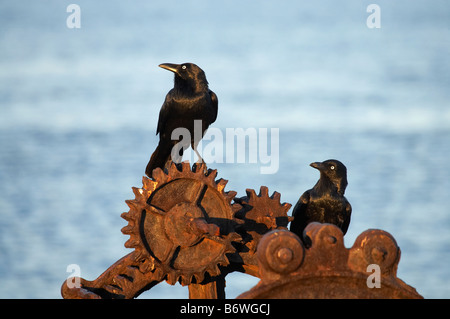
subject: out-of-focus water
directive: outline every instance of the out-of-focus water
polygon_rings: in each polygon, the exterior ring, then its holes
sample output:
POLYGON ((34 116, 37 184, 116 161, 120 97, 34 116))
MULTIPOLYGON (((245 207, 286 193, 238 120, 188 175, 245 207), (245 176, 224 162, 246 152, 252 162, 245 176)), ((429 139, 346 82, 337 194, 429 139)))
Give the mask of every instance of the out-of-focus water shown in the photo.
MULTIPOLYGON (((195 62, 205 70, 212 90, 219 96, 219 115, 214 128, 279 128, 280 167, 276 174, 261 175, 258 164, 211 164, 228 183, 227 188, 243 196, 246 188, 257 189, 263 184, 282 194, 282 201, 294 204, 303 191, 312 187, 318 178, 318 172, 307 165, 311 162, 337 158, 347 165, 349 184, 346 195, 353 207, 352 223, 345 238, 346 247, 350 247, 359 234, 369 228, 382 228, 395 237, 402 251, 398 276, 427 298, 450 298, 450 169, 450 4, 446 1, 376 1, 381 10, 381 29, 369 29, 366 25, 368 1, 203 1, 75 1, 81 7, 81 29, 68 29, 66 23, 68 1, 0 1, 0 298, 59 298, 61 285, 68 275, 65 268, 72 263, 80 265, 82 278, 94 280, 110 265, 129 252, 123 245, 128 238, 119 231, 127 223, 119 215, 128 209, 124 201, 134 198, 131 187, 139 187, 149 157, 157 142, 155 132, 159 109, 173 82, 172 74, 156 66, 164 62, 195 62)), ((244 275, 234 274, 227 277, 227 296, 232 298, 256 285, 257 279, 244 275)), ((141 296, 149 298, 187 298, 187 289, 162 283, 141 296)))

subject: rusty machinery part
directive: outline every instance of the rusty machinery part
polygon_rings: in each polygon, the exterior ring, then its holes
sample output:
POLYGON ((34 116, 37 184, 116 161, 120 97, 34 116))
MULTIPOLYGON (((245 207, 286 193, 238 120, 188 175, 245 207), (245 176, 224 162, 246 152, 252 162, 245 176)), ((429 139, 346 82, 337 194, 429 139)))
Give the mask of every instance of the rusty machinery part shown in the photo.
POLYGON ((135 249, 136 261, 140 264, 139 268, 143 273, 152 272, 156 280, 166 280, 170 285, 179 282, 183 285, 194 283, 201 283, 205 278, 206 272, 212 277, 222 274, 219 266, 225 267, 230 263, 226 255, 237 252, 232 243, 241 241, 241 236, 235 232, 236 225, 243 223, 234 216, 243 206, 232 202, 237 192, 232 191, 224 192, 227 181, 223 179, 216 181, 217 171, 209 169, 206 173, 203 165, 194 165, 192 169, 188 163, 172 164, 164 171, 159 168, 153 170, 152 179, 143 176, 143 188, 133 188, 135 199, 126 201, 130 209, 127 213, 121 215, 129 224, 121 229, 123 233, 130 236, 129 240, 125 243, 125 247, 135 249))
POLYGON ((189 285, 190 296, 205 298, 217 298, 220 292, 217 283, 231 271, 239 271, 261 278, 257 286, 242 294, 239 298, 393 298, 422 298, 415 290, 396 277, 397 268, 400 258, 400 250, 394 238, 388 233, 381 230, 369 230, 361 234, 350 249, 344 247, 342 231, 335 225, 312 223, 305 229, 303 241, 285 228, 292 217, 286 216, 291 204, 280 203, 280 194, 275 192, 269 197, 267 187, 261 187, 259 195, 253 190, 247 189, 247 196, 235 198, 236 192, 224 191, 227 181, 222 179, 216 180, 217 172, 196 164, 191 168, 189 163, 171 164, 163 169, 154 169, 151 179, 143 177, 143 188, 133 188, 135 199, 126 201, 131 210, 121 215, 129 224, 121 229, 123 233, 130 236, 124 246, 135 249, 113 264, 95 280, 89 281, 82 278, 69 278, 62 285, 61 291, 63 298, 133 298, 164 280, 171 284, 189 285), (382 276, 382 289, 367 289, 367 266, 378 265, 382 276), (79 279, 79 284, 74 286, 72 279, 79 279))
POLYGON ((259 276, 258 267, 256 256, 256 251, 260 238, 266 233, 275 229, 287 229, 287 225, 293 219, 287 214, 292 204, 280 202, 281 194, 275 191, 270 197, 267 186, 261 186, 258 195, 254 189, 246 189, 246 196, 234 200, 242 206, 242 209, 236 213, 236 217, 242 220, 243 224, 238 227, 238 232, 243 238, 243 245, 245 246, 240 248, 240 257, 245 265, 245 272, 255 276, 259 276))
POLYGON ((66 299, 129 299, 137 297, 142 292, 149 289, 161 281, 155 273, 150 272, 144 273, 140 271, 139 264, 136 260, 135 251, 123 257, 116 262, 105 271, 97 278, 93 281, 89 281, 82 278, 76 278, 72 277, 67 279, 63 284, 61 288, 61 295, 66 299), (78 279, 78 284, 75 283, 78 279))
MULTIPOLYGON (((297 269, 303 261, 304 253, 304 248, 298 237, 293 233, 289 231, 272 231, 272 236, 263 236, 263 237, 258 246, 257 257, 262 266, 260 270, 263 271, 267 270, 274 273, 281 274, 288 274, 297 269)), ((264 272, 261 277, 265 277, 264 272)))
POLYGON ((80 288, 68 288, 69 279, 62 285, 62 295, 66 298, 133 298, 164 280, 171 284, 179 282, 183 285, 190 285, 190 294, 206 297, 210 295, 206 292, 213 289, 215 276, 223 278, 230 272, 239 271, 259 277, 259 270, 256 255, 256 247, 261 237, 267 232, 274 229, 285 229, 290 219, 287 214, 291 204, 280 203, 280 194, 275 192, 269 197, 267 187, 261 187, 259 195, 253 190, 247 188, 247 196, 235 198, 237 192, 231 191, 225 192, 226 180, 220 179, 216 181, 217 171, 196 164, 191 168, 189 163, 174 164, 170 163, 162 170, 158 168, 152 172, 152 178, 143 177, 143 188, 132 187, 135 199, 126 201, 129 211, 121 215, 128 223, 121 231, 130 237, 124 245, 135 250, 131 253, 117 261, 95 280, 90 281, 80 278, 80 288))
POLYGON ((250 290, 242 294, 238 298, 264 299, 269 298, 423 298, 413 287, 409 286, 395 275, 400 258, 400 250, 394 238, 387 232, 376 229, 370 229, 359 235, 354 244, 350 249, 344 247, 342 231, 336 225, 315 223, 308 224, 303 236, 312 244, 306 248, 298 236, 291 232, 283 230, 272 231, 263 236, 258 246, 257 256, 260 267, 261 281, 250 290), (378 265, 380 270, 380 285, 376 289, 368 284, 372 270, 367 270, 369 265, 378 265))
POLYGON ((288 222, 292 221, 292 217, 288 216, 287 213, 291 206, 289 203, 280 203, 281 194, 275 191, 270 197, 267 186, 260 186, 260 193, 257 195, 254 189, 246 189, 247 196, 235 199, 235 201, 244 207, 235 215, 245 223, 238 229, 244 229, 246 233, 251 236, 251 240, 247 241, 247 247, 249 247, 251 251, 255 252, 260 238, 266 233, 271 230, 278 229, 287 229, 288 222))

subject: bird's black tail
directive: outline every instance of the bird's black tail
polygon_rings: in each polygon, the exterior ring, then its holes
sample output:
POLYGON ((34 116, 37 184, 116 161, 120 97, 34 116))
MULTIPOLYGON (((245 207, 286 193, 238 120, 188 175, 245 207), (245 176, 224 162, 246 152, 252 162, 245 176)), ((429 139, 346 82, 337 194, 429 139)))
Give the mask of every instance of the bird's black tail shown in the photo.
POLYGON ((152 177, 152 173, 155 168, 160 167, 161 169, 165 169, 164 168, 166 161, 170 159, 171 153, 171 148, 169 147, 165 147, 161 148, 159 144, 151 156, 146 168, 145 173, 148 177, 152 177))

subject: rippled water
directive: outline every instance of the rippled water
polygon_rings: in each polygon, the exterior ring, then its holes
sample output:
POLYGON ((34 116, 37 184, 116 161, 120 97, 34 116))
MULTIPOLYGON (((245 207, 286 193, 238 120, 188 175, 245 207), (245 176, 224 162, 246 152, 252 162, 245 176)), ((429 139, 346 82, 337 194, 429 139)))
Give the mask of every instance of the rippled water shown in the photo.
MULTIPOLYGON (((359 234, 368 228, 381 228, 395 236, 402 253, 397 276, 429 298, 448 298, 450 294, 450 216, 448 201, 450 194, 450 172, 447 167, 450 154, 450 5, 445 1, 378 1, 381 11, 381 29, 369 29, 366 25, 368 1, 313 1, 217 2, 195 1, 109 2, 77 1, 81 9, 81 29, 67 29, 67 3, 59 1, 0 2, 0 298, 57 298, 69 264, 80 264, 82 278, 93 280, 115 261, 131 251, 122 245, 128 239, 119 230, 127 224, 119 215, 128 209, 124 200, 134 198, 131 186, 140 187, 145 167, 157 141, 155 134, 157 116, 165 95, 172 85, 172 75, 156 66, 163 62, 195 62, 205 70, 212 89, 219 95, 219 116, 214 126, 224 131, 228 128, 279 128, 279 171, 271 175, 260 175, 260 164, 210 164, 219 171, 218 177, 228 179, 227 190, 234 190, 243 197, 246 188, 257 189, 262 185, 282 194, 282 201, 294 204, 303 191, 313 186, 319 174, 307 164, 335 157, 347 165, 349 184, 346 195, 353 207, 352 223, 345 238, 346 247, 350 247, 359 234)), ((253 286, 257 279, 237 274, 227 277, 227 297, 234 297, 253 286)), ((162 283, 141 296, 149 298, 187 297, 187 289, 162 283)))

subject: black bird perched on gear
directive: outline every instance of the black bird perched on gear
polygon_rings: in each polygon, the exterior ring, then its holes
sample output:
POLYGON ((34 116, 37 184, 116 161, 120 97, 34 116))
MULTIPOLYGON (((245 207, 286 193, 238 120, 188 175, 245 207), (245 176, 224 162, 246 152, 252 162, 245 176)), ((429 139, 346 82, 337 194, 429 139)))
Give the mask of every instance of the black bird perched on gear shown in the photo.
POLYGON ((159 143, 152 155, 146 168, 146 175, 151 177, 154 169, 158 167, 164 169, 165 163, 171 159, 172 149, 177 143, 182 142, 173 153, 177 158, 172 160, 180 160, 184 150, 191 146, 199 158, 199 161, 203 161, 197 150, 197 146, 210 124, 216 121, 218 109, 218 100, 216 94, 209 89, 207 80, 204 71, 196 65, 192 63, 176 64, 165 63, 158 66, 162 68, 174 72, 174 88, 169 91, 161 108, 159 115, 159 119, 156 133, 160 135, 159 143), (190 141, 185 141, 180 135, 176 136, 172 140, 172 132, 178 128, 183 128, 188 130, 191 137, 190 141), (194 120, 201 120, 201 131, 194 135, 194 120))
POLYGON ((333 224, 339 227, 345 235, 349 226, 352 208, 348 200, 343 196, 347 185, 347 170, 344 164, 337 160, 332 159, 322 162, 316 162, 309 164, 320 171, 320 178, 313 188, 304 192, 299 199, 294 208, 292 216, 295 218, 291 223, 290 230, 295 233, 303 240, 303 232, 307 225, 312 222, 328 223, 333 224))

